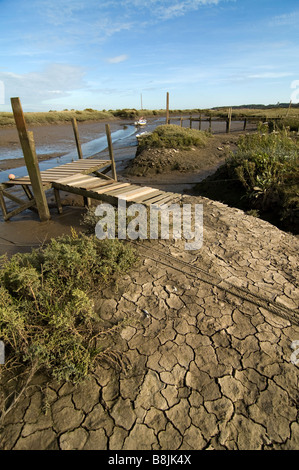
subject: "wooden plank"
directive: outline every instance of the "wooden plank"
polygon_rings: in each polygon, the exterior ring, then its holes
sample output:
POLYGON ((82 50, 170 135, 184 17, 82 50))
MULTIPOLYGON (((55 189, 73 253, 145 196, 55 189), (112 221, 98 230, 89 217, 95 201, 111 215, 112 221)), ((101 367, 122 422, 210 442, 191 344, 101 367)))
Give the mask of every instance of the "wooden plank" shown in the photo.
POLYGON ((22 185, 24 191, 29 200, 34 198, 34 197, 31 191, 28 186, 24 185, 22 185))
POLYGON ((72 182, 68 183, 68 186, 73 186, 82 187, 82 184, 83 186, 85 182, 86 183, 94 182, 94 177, 93 177, 88 176, 82 179, 83 178, 81 178, 72 182))
POLYGON ((9 186, 20 185, 24 185, 24 184, 28 185, 32 185, 31 184, 29 177, 26 179, 22 178, 21 180, 21 178, 17 180, 9 181, 4 184, 7 184, 9 186))
POLYGON ((98 194, 105 193, 109 193, 115 189, 117 188, 119 189, 126 186, 130 186, 130 183, 115 183, 117 184, 109 185, 109 186, 105 188, 105 187, 99 190, 93 190, 98 194))
MULTIPOLYGON (((2 191, 3 196, 4 196, 9 199, 15 202, 20 205, 24 204, 25 201, 19 198, 13 194, 10 193, 5 190, 2 191)), ((34 198, 30 198, 31 201, 34 198)))
POLYGON ((170 195, 161 200, 155 203, 155 205, 158 205, 161 209, 164 204, 165 206, 167 202, 171 202, 175 199, 174 195, 170 195))
POLYGON ((111 184, 111 181, 106 180, 102 181, 101 182, 100 178, 95 178, 93 182, 86 184, 84 184, 84 188, 87 189, 99 188, 105 186, 107 186, 111 184))
POLYGON ((56 202, 57 208, 59 214, 62 214, 63 210, 62 211, 62 206, 61 202, 60 193, 58 189, 56 188, 54 188, 54 194, 56 202))
POLYGON ((66 178, 60 178, 59 181, 66 181, 70 184, 74 182, 78 182, 92 178, 96 178, 95 177, 88 175, 80 173, 76 173, 75 175, 71 175, 70 177, 66 178))
MULTIPOLYGON (((73 175, 69 176, 68 176, 57 179, 55 182, 60 183, 68 184, 66 183, 74 181, 77 179, 78 179, 78 174, 73 175)), ((86 175, 81 175, 84 176, 86 175)))
POLYGON ((11 98, 11 103, 18 133, 27 169, 29 174, 36 203, 39 215, 41 221, 45 221, 50 219, 50 214, 45 194, 42 183, 38 161, 35 149, 33 134, 32 132, 27 131, 27 129, 23 112, 19 98, 11 98))
POLYGON ((110 128, 109 124, 106 124, 105 126, 107 138, 108 146, 109 150, 109 154, 111 162, 112 176, 115 181, 117 181, 116 167, 115 164, 113 149, 111 135, 110 128))
POLYGON ((163 199, 168 195, 169 195, 169 193, 163 192, 161 192, 159 196, 158 194, 157 196, 153 198, 148 200, 149 201, 147 201, 143 203, 147 205, 150 204, 156 204, 156 202, 158 202, 163 199))
POLYGON ((76 145, 79 159, 83 159, 83 156, 81 146, 78 129, 77 122, 78 121, 74 118, 72 118, 72 125, 75 137, 76 145))
POLYGON ((82 173, 82 169, 75 170, 73 169, 68 170, 64 169, 55 169, 50 170, 46 170, 40 173, 42 177, 52 175, 64 175, 66 176, 75 174, 80 173, 82 173))
POLYGON ((6 219, 7 215, 7 211, 5 202, 2 191, 0 189, 0 204, 4 220, 8 220, 6 219))
POLYGON ((135 185, 130 185, 126 190, 120 189, 116 189, 112 191, 110 191, 111 195, 116 196, 118 196, 120 194, 124 194, 125 192, 127 193, 132 191, 132 190, 140 188, 139 186, 135 185))
POLYGON ((155 189, 153 193, 145 195, 144 195, 137 197, 137 195, 134 199, 134 202, 139 203, 144 203, 146 201, 151 199, 156 196, 161 194, 161 191, 156 189, 155 189))
POLYGON ((14 210, 10 212, 6 213, 5 220, 8 220, 18 214, 26 210, 27 209, 29 209, 36 204, 35 200, 33 198, 33 200, 25 202, 23 205, 14 210))
POLYGON ((143 189, 141 187, 139 191, 134 191, 126 196, 126 200, 128 201, 132 201, 136 202, 135 199, 136 197, 148 194, 155 192, 155 189, 151 188, 143 189))

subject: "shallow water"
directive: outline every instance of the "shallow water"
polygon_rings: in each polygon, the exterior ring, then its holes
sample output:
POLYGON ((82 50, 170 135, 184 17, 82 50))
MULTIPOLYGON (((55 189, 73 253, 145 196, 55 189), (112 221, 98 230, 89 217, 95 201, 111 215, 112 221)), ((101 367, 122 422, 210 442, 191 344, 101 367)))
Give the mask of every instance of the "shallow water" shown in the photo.
MULTIPOLYGON (((37 146, 36 151, 37 155, 47 154, 48 155, 66 152, 62 156, 43 161, 39 163, 40 170, 42 171, 64 164, 71 162, 78 159, 77 149, 66 140, 65 145, 59 144, 59 148, 56 143, 52 146, 46 145, 37 146), (69 150, 71 146, 72 150, 69 150)), ((111 133, 111 137, 114 149, 117 149, 127 147, 133 147, 137 145, 136 133, 138 133, 138 129, 133 125, 127 125, 111 133)), ((97 154, 107 149, 108 148, 106 133, 97 138, 81 144, 82 153, 84 158, 97 154)), ((4 170, 0 172, 0 182, 8 181, 8 174, 13 173, 17 178, 28 174, 26 166, 22 166, 11 170, 4 170)), ((9 149, 4 152, 5 156, 5 159, 13 158, 23 158, 22 150, 9 150, 9 149)), ((101 154, 96 157, 101 159, 101 154)))

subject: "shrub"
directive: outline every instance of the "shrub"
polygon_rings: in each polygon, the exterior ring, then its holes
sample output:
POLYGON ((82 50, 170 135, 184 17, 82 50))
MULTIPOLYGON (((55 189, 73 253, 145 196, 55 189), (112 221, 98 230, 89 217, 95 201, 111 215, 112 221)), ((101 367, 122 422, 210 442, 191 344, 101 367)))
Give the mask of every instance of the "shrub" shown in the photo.
POLYGON ((13 364, 24 368, 29 376, 34 371, 41 370, 59 381, 79 382, 91 371, 105 353, 105 344, 99 340, 99 335, 103 330, 103 325, 94 308, 95 292, 116 274, 128 270, 136 260, 133 249, 118 240, 98 240, 95 236, 77 235, 74 231, 72 235, 52 240, 48 246, 25 254, 16 254, 9 260, 5 257, 1 257, 0 284, 0 339, 4 341, 6 348, 6 366, 0 370, 2 374, 13 364))
POLYGON ((298 191, 299 183, 299 146, 297 138, 291 135, 285 130, 274 133, 259 133, 241 136, 238 143, 238 150, 231 157, 227 163, 228 170, 232 178, 237 177, 244 187, 246 191, 246 196, 252 203, 254 207, 263 211, 272 210, 276 210, 285 227, 295 233, 298 231, 299 205, 298 191))
POLYGON ((184 128, 174 125, 160 125, 152 133, 143 137, 138 143, 137 154, 141 153, 144 150, 150 148, 164 148, 187 149, 191 148, 193 146, 198 146, 200 147, 205 145, 208 138, 208 134, 199 130, 184 128))

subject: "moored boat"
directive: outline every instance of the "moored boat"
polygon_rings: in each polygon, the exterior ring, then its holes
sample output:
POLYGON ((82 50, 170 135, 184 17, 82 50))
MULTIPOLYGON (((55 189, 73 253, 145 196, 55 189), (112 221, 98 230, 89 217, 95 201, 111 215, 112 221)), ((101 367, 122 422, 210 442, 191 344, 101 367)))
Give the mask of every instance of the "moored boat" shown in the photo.
POLYGON ((135 125, 138 126, 143 126, 147 124, 146 118, 145 120, 143 117, 140 117, 138 121, 135 121, 135 125))

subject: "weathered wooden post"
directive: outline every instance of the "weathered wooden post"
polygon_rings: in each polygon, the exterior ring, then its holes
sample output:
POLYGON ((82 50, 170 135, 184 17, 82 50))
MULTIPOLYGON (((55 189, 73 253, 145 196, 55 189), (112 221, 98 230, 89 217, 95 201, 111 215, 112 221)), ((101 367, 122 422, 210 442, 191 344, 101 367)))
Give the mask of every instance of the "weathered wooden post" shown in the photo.
POLYGON ((33 133, 27 130, 25 119, 19 97, 11 98, 11 103, 15 121, 18 132, 21 145, 33 192, 39 216, 41 221, 46 221, 50 219, 49 209, 44 189, 43 188, 35 147, 33 133))
POLYGON ((192 126, 192 113, 190 116, 190 126, 189 126, 191 130, 192 126))
POLYGON ((245 131, 247 126, 247 119, 245 116, 244 120, 243 131, 245 131))
POLYGON ((292 101, 291 99, 289 105, 286 115, 287 118, 288 116, 291 108, 292 102, 292 101))
POLYGON ((202 118, 201 113, 199 116, 199 130, 201 130, 202 118))
POLYGON ((210 114, 209 119, 209 128, 208 130, 211 134, 212 128, 212 117, 210 114))
POLYGON ((83 159, 83 156, 81 146, 78 129, 77 122, 78 121, 74 118, 72 118, 72 124, 74 132, 76 144, 78 155, 79 159, 83 159))
POLYGON ((183 120, 181 116, 180 119, 180 127, 183 127, 183 120))
POLYGON ((169 124, 169 92, 167 92, 166 99, 166 124, 169 124))
POLYGON ((109 123, 105 125, 106 130, 107 140, 108 144, 109 152, 111 163, 112 176, 115 181, 117 181, 117 176, 115 163, 113 149, 111 135, 109 123))
POLYGON ((226 133, 230 133, 231 126, 232 112, 232 108, 229 108, 227 121, 226 122, 226 133))

